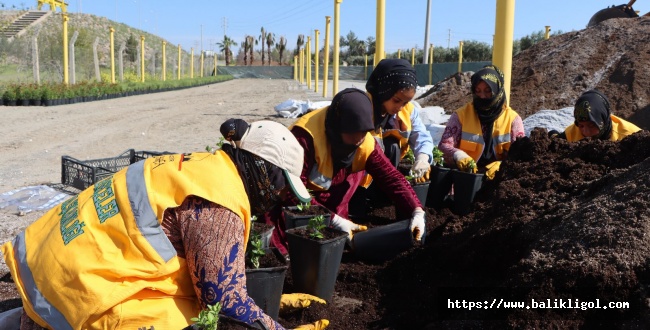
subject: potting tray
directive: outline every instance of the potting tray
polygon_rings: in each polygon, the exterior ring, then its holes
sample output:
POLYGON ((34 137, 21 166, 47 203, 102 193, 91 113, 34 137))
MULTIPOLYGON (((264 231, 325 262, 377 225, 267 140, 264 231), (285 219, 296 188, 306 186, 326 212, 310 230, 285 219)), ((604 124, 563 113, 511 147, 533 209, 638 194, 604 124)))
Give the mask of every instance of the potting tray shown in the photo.
POLYGON ((78 189, 83 190, 118 171, 138 161, 155 156, 174 153, 169 152, 143 151, 136 151, 133 149, 127 149, 119 155, 115 157, 87 160, 79 160, 70 156, 64 155, 61 159, 61 183, 78 189))

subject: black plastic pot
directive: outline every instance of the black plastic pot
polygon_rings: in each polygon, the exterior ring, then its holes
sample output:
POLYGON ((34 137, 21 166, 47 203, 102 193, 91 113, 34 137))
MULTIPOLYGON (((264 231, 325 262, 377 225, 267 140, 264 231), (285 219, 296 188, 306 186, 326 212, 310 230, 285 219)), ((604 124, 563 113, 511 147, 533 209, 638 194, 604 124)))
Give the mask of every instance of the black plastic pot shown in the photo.
POLYGON ((312 294, 330 302, 332 297, 347 236, 346 232, 341 231, 330 228, 326 228, 322 231, 333 233, 340 236, 325 240, 315 240, 297 233, 305 227, 299 227, 286 231, 289 248, 290 263, 294 288, 296 292, 312 294))
POLYGON ((269 249, 271 239, 273 231, 275 227, 271 225, 266 226, 262 223, 258 222, 252 222, 251 227, 251 231, 254 231, 260 234, 262 242, 262 248, 267 249, 269 249))
POLYGON ((311 205, 309 213, 301 214, 297 214, 300 212, 296 206, 284 207, 283 210, 285 221, 285 228, 288 229, 305 226, 308 225, 309 219, 313 218, 315 215, 322 214, 325 218, 325 225, 329 227, 331 220, 331 212, 324 207, 320 205, 311 205))
POLYGON ((444 203, 443 202, 445 198, 449 193, 452 185, 451 169, 437 166, 431 166, 430 177, 430 183, 426 201, 425 206, 432 207, 437 209, 441 209, 444 203))
MULTIPOLYGON (((385 225, 371 228, 365 231, 354 234, 352 241, 353 250, 356 257, 359 259, 372 262, 381 262, 390 259, 407 250, 414 245, 414 239, 410 227, 410 219, 409 219, 385 225)), ((423 241, 427 233, 423 233, 422 237, 423 241)))
POLYGON ((454 199, 452 211, 454 213, 461 216, 470 213, 473 201, 476 194, 480 189, 482 185, 484 174, 477 174, 453 170, 452 173, 452 177, 454 189, 454 199))
MULTIPOLYGON (((275 320, 278 319, 280 305, 280 301, 283 289, 284 282, 288 266, 286 266, 252 269, 246 269, 246 285, 248 294, 265 313, 275 320)), ((273 248, 267 253, 272 253, 280 260, 284 263, 284 258, 280 258, 277 249, 273 248)))
POLYGON ((411 185, 416 194, 416 195, 418 199, 422 205, 425 205, 430 185, 430 183, 429 182, 425 182, 423 183, 415 183, 411 185))

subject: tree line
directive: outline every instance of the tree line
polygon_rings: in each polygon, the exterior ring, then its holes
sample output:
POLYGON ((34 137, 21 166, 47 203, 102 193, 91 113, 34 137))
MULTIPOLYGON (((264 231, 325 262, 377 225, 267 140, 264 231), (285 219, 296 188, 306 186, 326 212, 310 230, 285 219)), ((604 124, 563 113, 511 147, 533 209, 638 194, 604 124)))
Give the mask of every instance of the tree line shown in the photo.
MULTIPOLYGON (((271 60, 279 65, 287 65, 292 62, 292 58, 286 58, 287 50, 287 41, 284 36, 280 37, 278 42, 275 41, 275 34, 267 31, 262 27, 258 36, 246 35, 240 44, 226 35, 217 45, 225 56, 226 65, 230 65, 233 61, 232 47, 241 45, 236 59, 243 58, 244 65, 253 65, 256 54, 262 57, 262 65, 271 65, 271 60), (254 50, 256 45, 261 45, 261 51, 254 50)), ((376 41, 374 37, 370 36, 365 39, 360 38, 351 30, 347 35, 340 37, 340 49, 339 58, 348 65, 357 66, 364 66, 367 55, 371 62, 376 50, 376 41)), ((492 61, 492 45, 488 43, 472 40, 463 41, 463 61, 471 62, 492 61)), ((513 56, 544 40, 545 32, 541 30, 513 41, 513 56)), ((457 62, 459 58, 458 46, 450 48, 435 45, 433 52, 434 62, 457 62)), ((385 54, 387 58, 395 58, 399 57, 411 60, 413 49, 405 49, 398 53, 397 51, 385 54)), ((305 34, 297 35, 296 46, 291 55, 298 55, 299 50, 305 46, 306 42, 305 34)), ((424 49, 415 47, 415 58, 417 63, 423 63, 424 49)), ((563 33, 562 31, 554 31, 551 36, 556 36, 563 33)), ((325 50, 325 45, 319 50, 322 54, 325 50)), ((334 49, 330 47, 330 59, 334 49)))

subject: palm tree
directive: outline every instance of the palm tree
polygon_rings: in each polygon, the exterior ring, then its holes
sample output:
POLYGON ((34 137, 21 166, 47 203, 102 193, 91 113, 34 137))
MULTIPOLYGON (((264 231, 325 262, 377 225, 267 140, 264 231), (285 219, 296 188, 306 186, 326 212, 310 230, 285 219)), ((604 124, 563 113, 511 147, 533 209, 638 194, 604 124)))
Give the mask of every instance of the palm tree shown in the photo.
POLYGON ((297 47, 294 53, 294 55, 298 55, 300 49, 305 42, 304 39, 305 38, 303 34, 299 34, 297 37, 297 47))
POLYGON ((252 51, 254 38, 250 35, 246 35, 243 42, 241 44, 242 49, 243 47, 244 59, 244 65, 248 65, 248 60, 249 50, 250 52, 251 60, 251 64, 252 66, 253 59, 252 55, 253 55, 252 51))
POLYGON ((224 52, 226 65, 227 67, 230 63, 230 61, 232 54, 231 47, 236 45, 236 42, 230 38, 225 35, 224 34, 224 38, 222 42, 217 43, 217 44, 220 48, 221 51, 224 52))
MULTIPOLYGON (((262 46, 262 67, 264 64, 264 44, 266 41, 267 35, 266 37, 266 32, 264 28, 265 27, 261 27, 261 35, 260 35, 258 40, 261 42, 262 46)), ((269 66, 270 64, 270 55, 269 57, 269 66)))
POLYGON ((259 42, 252 36, 247 36, 247 39, 250 46, 249 47, 250 61, 250 65, 252 65, 254 61, 254 45, 255 45, 259 42))
POLYGON ((286 49, 286 45, 287 41, 285 37, 281 35, 280 40, 276 46, 277 49, 279 54, 279 65, 282 65, 282 58, 283 54, 286 49))
MULTIPOLYGON (((274 45, 275 41, 275 37, 273 33, 269 33, 267 34, 266 43, 268 47, 267 49, 268 51, 268 61, 269 67, 271 64, 271 47, 274 45)), ((262 61, 262 65, 264 63, 263 59, 262 61)))

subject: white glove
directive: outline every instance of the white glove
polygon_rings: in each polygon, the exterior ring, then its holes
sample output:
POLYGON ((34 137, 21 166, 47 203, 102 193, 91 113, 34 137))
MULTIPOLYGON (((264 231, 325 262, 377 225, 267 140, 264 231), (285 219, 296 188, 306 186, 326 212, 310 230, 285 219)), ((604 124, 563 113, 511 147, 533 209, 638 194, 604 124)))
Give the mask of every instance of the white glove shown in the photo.
POLYGON ((459 162, 459 161, 467 158, 471 158, 467 153, 462 150, 458 149, 458 150, 454 152, 453 157, 454 162, 459 162))
POLYGON ((429 156, 427 154, 423 153, 418 153, 415 159, 415 161, 412 167, 413 177, 415 178, 419 178, 421 177, 430 170, 429 156))
POLYGON ((419 207, 414 210, 410 224, 410 229, 415 236, 416 241, 420 241, 422 237, 425 232, 425 212, 419 207))
POLYGON ((348 239, 351 240, 354 232, 363 231, 367 230, 367 227, 362 225, 357 224, 347 219, 341 217, 335 214, 332 220, 332 227, 338 230, 340 230, 348 233, 348 239))

